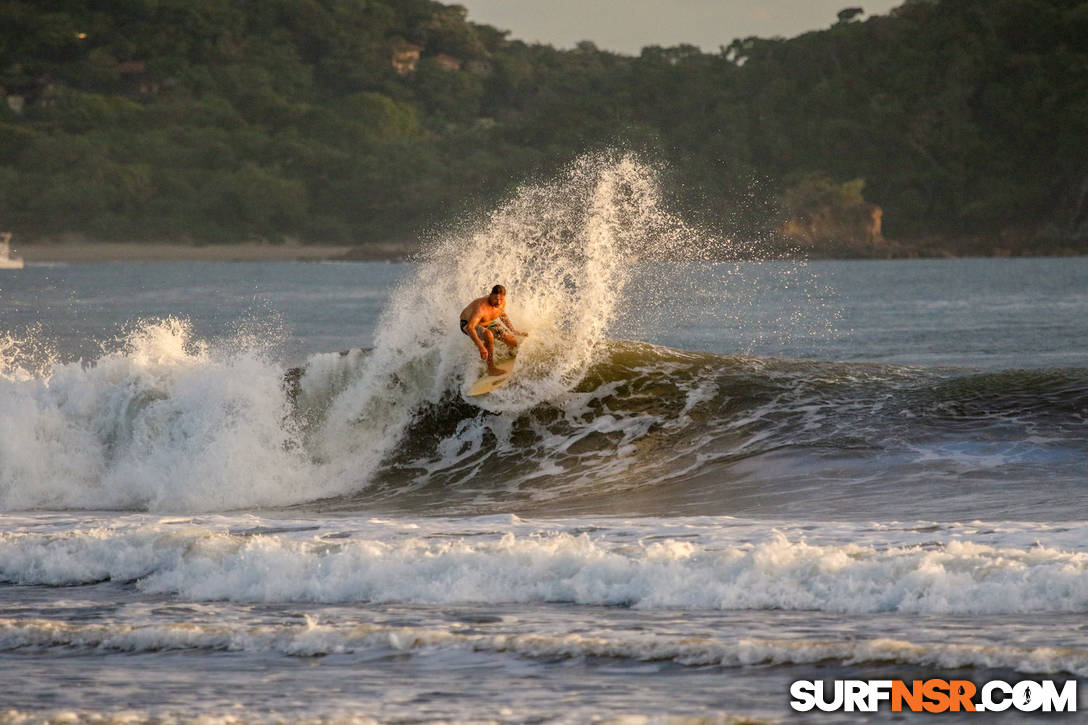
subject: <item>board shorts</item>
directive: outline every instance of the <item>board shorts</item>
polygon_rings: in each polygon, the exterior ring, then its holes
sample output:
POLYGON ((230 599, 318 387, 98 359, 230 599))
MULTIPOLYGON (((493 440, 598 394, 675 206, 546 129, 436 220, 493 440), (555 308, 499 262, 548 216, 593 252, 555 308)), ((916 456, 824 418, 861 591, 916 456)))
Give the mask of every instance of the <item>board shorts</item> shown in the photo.
MULTIPOLYGON (((484 330, 490 330, 496 338, 500 338, 506 334, 510 334, 508 329, 500 320, 496 319, 489 324, 477 326, 476 330, 478 336, 482 338, 484 330)), ((468 321, 460 318, 460 328, 462 333, 470 337, 468 329, 468 321)))

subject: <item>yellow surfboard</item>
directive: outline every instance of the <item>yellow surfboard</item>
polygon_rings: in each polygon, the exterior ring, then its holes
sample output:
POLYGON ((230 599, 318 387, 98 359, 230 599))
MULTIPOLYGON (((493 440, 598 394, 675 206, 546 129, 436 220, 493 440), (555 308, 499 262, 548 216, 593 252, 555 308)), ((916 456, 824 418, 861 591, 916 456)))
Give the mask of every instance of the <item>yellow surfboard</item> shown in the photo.
POLYGON ((490 375, 486 374, 479 378, 469 389, 467 393, 468 396, 477 396, 489 393, 507 383, 512 377, 512 372, 514 368, 516 358, 511 357, 506 359, 496 361, 495 366, 505 372, 501 375, 490 375))

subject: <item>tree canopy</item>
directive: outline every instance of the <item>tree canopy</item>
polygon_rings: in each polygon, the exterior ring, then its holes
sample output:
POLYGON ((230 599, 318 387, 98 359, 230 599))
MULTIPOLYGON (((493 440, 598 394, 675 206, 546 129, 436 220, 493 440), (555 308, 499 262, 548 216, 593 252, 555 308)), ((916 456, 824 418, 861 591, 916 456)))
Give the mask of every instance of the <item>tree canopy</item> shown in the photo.
POLYGON ((413 238, 419 230, 492 201, 524 177, 548 173, 585 152, 620 146, 665 162, 666 186, 678 206, 730 233, 761 234, 780 227, 797 199, 811 200, 812 180, 846 189, 825 198, 864 198, 884 209, 884 234, 898 240, 1013 235, 1025 249, 1088 248, 1075 229, 1088 173, 1088 3, 1075 0, 912 0, 886 15, 864 18, 860 8, 845 7, 826 29, 790 39, 741 38, 710 54, 692 46, 646 47, 636 58, 603 51, 587 41, 568 51, 519 41, 498 29, 469 21, 462 6, 418 0, 0 0, 0 187, 0 225, 32 238, 74 233, 97 239, 228 241, 257 238, 361 243, 413 238))

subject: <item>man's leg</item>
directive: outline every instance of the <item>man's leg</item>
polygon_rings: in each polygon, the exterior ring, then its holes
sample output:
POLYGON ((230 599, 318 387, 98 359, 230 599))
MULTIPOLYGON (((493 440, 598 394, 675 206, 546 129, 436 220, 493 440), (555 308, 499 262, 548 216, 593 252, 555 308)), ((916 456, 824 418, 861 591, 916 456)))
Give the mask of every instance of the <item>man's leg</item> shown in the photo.
POLYGON ((494 335, 489 329, 483 328, 485 346, 487 351, 487 358, 486 362, 489 374, 494 375, 500 375, 504 374, 502 370, 496 367, 494 363, 494 335))
POLYGON ((503 342, 512 349, 517 348, 518 342, 515 336, 511 333, 507 331, 503 331, 500 337, 501 341, 503 342))

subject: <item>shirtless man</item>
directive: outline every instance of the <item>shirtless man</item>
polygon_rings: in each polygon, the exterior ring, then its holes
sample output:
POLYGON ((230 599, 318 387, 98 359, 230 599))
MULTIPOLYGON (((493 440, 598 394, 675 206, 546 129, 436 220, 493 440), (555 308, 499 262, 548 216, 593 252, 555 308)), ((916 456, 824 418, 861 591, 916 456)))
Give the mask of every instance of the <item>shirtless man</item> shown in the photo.
POLYGON ((516 336, 526 337, 528 333, 517 331, 504 311, 506 290, 502 285, 495 285, 492 289, 490 295, 473 300, 460 314, 460 328, 463 333, 469 336, 479 349, 481 357, 487 364, 489 375, 501 375, 505 373, 495 366, 493 357, 494 341, 496 336, 511 348, 516 348, 518 344, 516 336))

